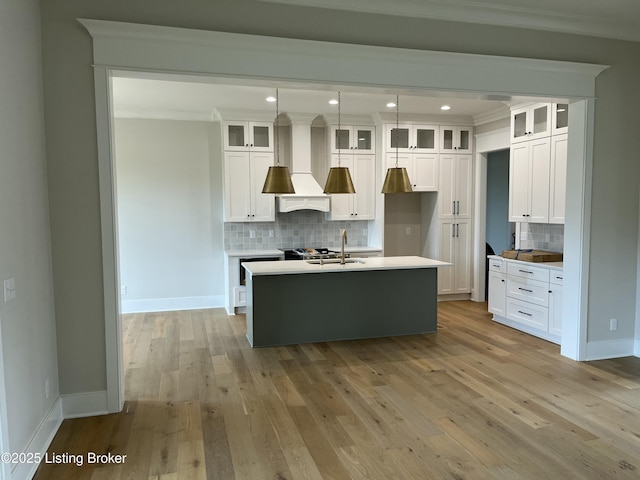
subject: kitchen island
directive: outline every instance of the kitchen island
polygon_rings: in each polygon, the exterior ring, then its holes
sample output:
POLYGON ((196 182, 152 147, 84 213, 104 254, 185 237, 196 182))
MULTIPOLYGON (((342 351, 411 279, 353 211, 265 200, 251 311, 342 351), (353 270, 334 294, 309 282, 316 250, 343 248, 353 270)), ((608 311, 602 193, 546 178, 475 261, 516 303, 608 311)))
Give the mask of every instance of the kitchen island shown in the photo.
POLYGON ((256 347, 437 332, 437 268, 448 268, 452 264, 421 257, 406 257, 375 257, 359 259, 347 259, 348 263, 309 261, 302 260, 249 263, 243 265, 246 270, 247 302, 246 320, 248 341, 256 347))

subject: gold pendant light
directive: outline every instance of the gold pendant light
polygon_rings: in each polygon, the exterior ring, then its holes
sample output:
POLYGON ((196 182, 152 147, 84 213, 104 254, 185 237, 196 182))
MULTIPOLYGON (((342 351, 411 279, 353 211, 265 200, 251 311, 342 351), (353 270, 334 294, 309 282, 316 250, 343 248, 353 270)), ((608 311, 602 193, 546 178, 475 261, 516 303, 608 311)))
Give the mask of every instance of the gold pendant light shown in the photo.
POLYGON ((280 148, 279 141, 279 102, 278 89, 276 89, 276 111, 275 128, 276 150, 276 165, 269 167, 263 188, 262 193, 275 194, 293 194, 295 191, 291 178, 288 167, 279 165, 280 148))
POLYGON ((348 167, 341 167, 340 164, 341 160, 340 153, 341 147, 340 143, 341 129, 341 105, 340 92, 338 92, 338 128, 337 133, 338 155, 338 166, 330 168, 326 183, 324 189, 324 193, 329 194, 351 194, 355 193, 355 189, 352 180, 348 167))
POLYGON ((398 151, 399 145, 398 141, 399 131, 399 95, 397 95, 396 100, 396 158, 395 167, 388 168, 382 189, 382 194, 405 193, 413 192, 412 187, 406 168, 398 166, 398 151))

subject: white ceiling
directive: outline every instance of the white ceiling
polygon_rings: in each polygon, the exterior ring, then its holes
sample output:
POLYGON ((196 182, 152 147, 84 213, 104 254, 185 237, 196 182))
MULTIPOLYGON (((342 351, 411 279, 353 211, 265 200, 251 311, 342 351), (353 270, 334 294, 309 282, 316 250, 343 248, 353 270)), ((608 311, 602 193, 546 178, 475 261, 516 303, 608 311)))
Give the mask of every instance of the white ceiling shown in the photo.
POLYGON ((580 34, 636 41, 640 41, 640 0, 635 0, 259 0, 264 2, 291 4, 325 8, 392 15, 417 17, 485 24, 510 26, 580 34))
POLYGON ((399 101, 401 114, 441 115, 475 117, 489 113, 506 116, 508 112, 507 97, 479 98, 475 96, 436 92, 399 92, 380 89, 329 86, 324 85, 274 84, 265 82, 249 84, 241 79, 230 84, 230 79, 221 79, 198 77, 144 78, 116 77, 113 81, 114 114, 118 117, 159 118, 188 119, 209 121, 217 118, 217 110, 234 109, 275 112, 276 104, 265 101, 268 96, 275 96, 277 86, 279 94, 279 111, 284 112, 323 114, 337 114, 337 106, 328 104, 329 100, 337 98, 337 91, 341 92, 341 114, 346 115, 371 115, 377 112, 395 112, 394 108, 385 107, 387 103, 396 100, 396 93, 400 94, 399 101), (446 104, 452 108, 445 112, 439 108, 446 104))

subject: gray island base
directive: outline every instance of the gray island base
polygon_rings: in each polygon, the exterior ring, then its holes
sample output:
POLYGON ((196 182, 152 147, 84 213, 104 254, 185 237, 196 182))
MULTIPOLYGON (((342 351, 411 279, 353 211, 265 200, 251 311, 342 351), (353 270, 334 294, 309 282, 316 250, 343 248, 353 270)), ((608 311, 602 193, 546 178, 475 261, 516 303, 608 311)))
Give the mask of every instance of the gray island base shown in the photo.
POLYGON ((401 268, 409 259, 422 257, 393 257, 403 260, 392 262, 382 259, 367 259, 365 265, 309 265, 302 261, 288 262, 260 262, 259 266, 247 264, 247 337, 252 347, 261 347, 316 342, 429 333, 437 332, 437 267, 450 265, 427 259, 427 263, 416 260, 421 267, 412 266, 401 268), (275 270, 269 274, 268 264, 274 264, 275 270), (293 263, 298 264, 303 271, 296 272, 293 263), (276 267, 289 268, 285 273, 276 267), (380 264, 385 268, 376 268, 380 264), (394 268, 388 266, 399 264, 394 268))

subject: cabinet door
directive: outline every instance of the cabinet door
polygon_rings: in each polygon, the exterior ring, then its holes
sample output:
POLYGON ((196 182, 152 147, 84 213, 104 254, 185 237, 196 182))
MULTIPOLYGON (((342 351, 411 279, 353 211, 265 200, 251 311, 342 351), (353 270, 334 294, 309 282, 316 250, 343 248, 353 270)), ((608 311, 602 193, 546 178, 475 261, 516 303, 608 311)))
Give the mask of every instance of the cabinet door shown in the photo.
POLYGON ((472 155, 455 155, 455 188, 456 214, 458 218, 471 218, 472 192, 472 177, 473 173, 472 164, 472 155))
POLYGON ((360 220, 373 220, 375 217, 375 155, 353 155, 354 174, 353 179, 356 192, 353 199, 353 219, 360 220))
POLYGON ((224 157, 224 220, 227 222, 247 222, 251 220, 251 193, 249 152, 225 152, 224 157))
POLYGON ((250 154, 251 182, 251 221, 263 221, 261 222, 275 221, 275 195, 262 193, 262 189, 264 184, 269 167, 273 165, 274 157, 273 153, 254 152, 250 154))
POLYGON ((472 153, 472 131, 471 127, 445 126, 441 126, 440 129, 441 134, 440 149, 441 152, 450 153, 472 153))
POLYGON ((371 154, 375 153, 375 126, 354 126, 352 129, 352 144, 351 146, 354 153, 367 154, 371 154))
POLYGON ((550 284, 549 293, 549 333, 560 336, 562 336, 562 315, 563 293, 563 287, 560 285, 550 284))
POLYGON ((411 148, 416 153, 437 153, 439 149, 439 127, 434 125, 414 125, 411 131, 411 148))
POLYGON ((529 203, 529 143, 523 142, 511 146, 510 152, 509 191, 509 221, 514 222, 527 222, 530 208, 529 203))
POLYGON ((249 130, 249 144, 251 151, 266 152, 271 152, 274 150, 273 145, 273 124, 266 122, 249 122, 248 126, 249 130))
POLYGON ((250 141, 249 126, 248 122, 239 121, 237 122, 223 122, 223 128, 224 150, 241 151, 246 151, 249 147, 250 141))
MULTIPOLYGON (((439 237, 438 246, 438 260, 451 263, 455 265, 455 261, 454 254, 455 254, 454 243, 456 231, 456 225, 451 221, 439 222, 438 237, 439 237)), ((450 294, 455 293, 455 268, 452 266, 438 268, 438 294, 450 294)))
POLYGON ((549 217, 549 198, 550 166, 551 148, 550 137, 529 141, 530 149, 530 169, 529 173, 530 177, 530 185, 529 189, 530 201, 530 208, 528 222, 537 223, 548 223, 549 217))
POLYGON ((505 274, 491 271, 489 272, 488 287, 488 311, 496 315, 506 316, 506 283, 505 274))
MULTIPOLYGON (((397 163, 398 167, 405 168, 412 185, 415 184, 414 178, 413 163, 413 155, 405 153, 406 154, 399 153, 397 156, 397 163)), ((388 153, 386 157, 386 167, 384 172, 385 176, 388 168, 394 168, 396 165, 396 153, 388 153)))
POLYGON ((541 103, 512 110, 511 115, 511 141, 512 143, 550 136, 551 130, 551 104, 541 103))
POLYGON ((437 154, 413 154, 413 170, 411 178, 414 191, 438 191, 438 185, 439 159, 437 154))
POLYGON ((397 147, 397 152, 408 153, 412 150, 411 137, 411 127, 406 125, 400 125, 397 129, 396 126, 387 125, 385 129, 386 140, 385 144, 388 152, 395 152, 397 147))
MULTIPOLYGON (((353 218, 354 206, 354 200, 355 194, 331 194, 330 213, 326 218, 333 221, 338 220, 350 220, 353 218)), ((348 154, 340 155, 340 166, 349 168, 349 171, 357 193, 359 189, 356 183, 354 168, 353 155, 348 154)), ((331 154, 331 167, 338 167, 338 154, 331 154)))
POLYGON ((440 219, 454 219, 456 210, 456 200, 454 188, 455 181, 456 159, 456 155, 448 154, 439 154, 439 161, 438 210, 440 219))
POLYGON ((352 137, 352 128, 347 126, 342 126, 339 130, 337 125, 332 125, 330 128, 330 137, 331 153, 336 153, 340 152, 343 153, 351 151, 353 142, 352 137))
POLYGON ((552 103, 552 135, 557 135, 564 134, 568 133, 568 115, 569 105, 562 103, 552 103))
POLYGON ((549 203, 549 223, 560 224, 564 224, 565 216, 566 179, 568 135, 564 134, 556 137, 552 137, 551 142, 550 188, 549 203))
POLYGON ((455 224, 454 249, 454 263, 453 267, 454 273, 454 293, 471 293, 471 225, 469 221, 460 221, 455 224))

